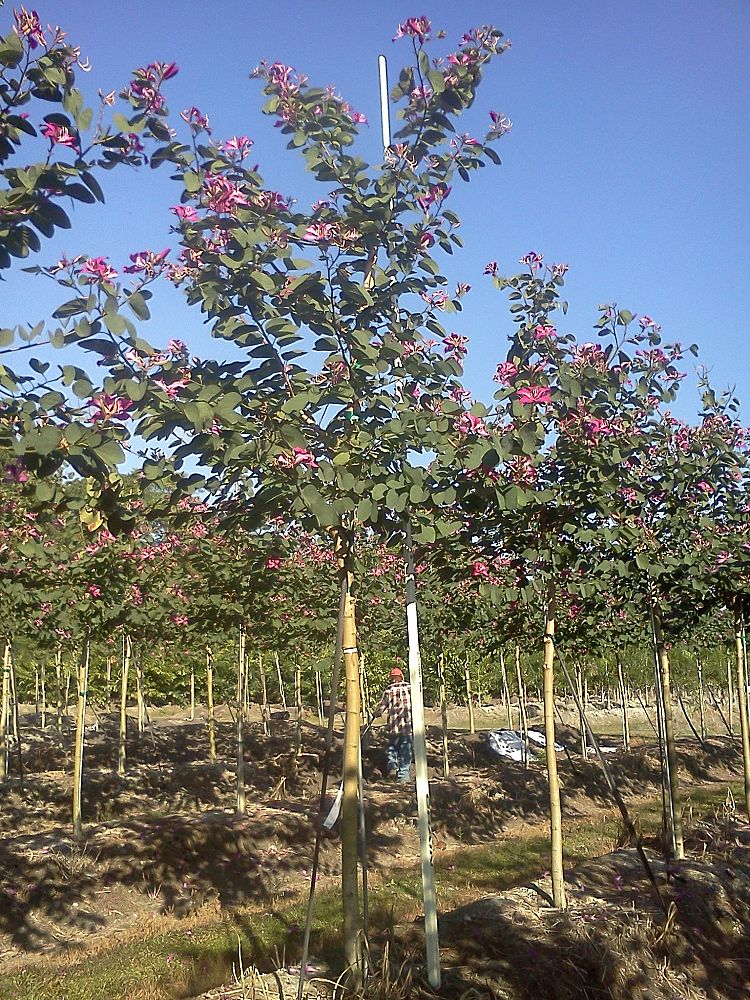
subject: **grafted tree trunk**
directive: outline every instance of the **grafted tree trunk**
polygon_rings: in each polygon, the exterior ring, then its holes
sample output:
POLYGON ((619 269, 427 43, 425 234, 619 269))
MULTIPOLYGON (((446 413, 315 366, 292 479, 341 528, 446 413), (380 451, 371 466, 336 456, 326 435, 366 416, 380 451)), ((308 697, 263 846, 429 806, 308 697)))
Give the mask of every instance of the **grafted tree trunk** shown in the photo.
POLYGON ((671 676, 669 658, 663 639, 660 616, 657 610, 652 608, 653 626, 659 671, 663 719, 665 753, 668 766, 668 793, 670 800, 673 829, 674 855, 678 861, 684 858, 682 815, 678 784, 678 771, 674 730, 673 708, 671 694, 671 676))
POLYGON ((560 788, 555 747, 555 714, 554 670, 555 646, 554 642, 555 628, 555 584, 551 582, 547 586, 545 622, 543 682, 543 696, 546 750, 546 759, 549 783, 551 851, 551 868, 553 904, 557 909, 565 909, 567 905, 564 884, 562 826, 560 788))

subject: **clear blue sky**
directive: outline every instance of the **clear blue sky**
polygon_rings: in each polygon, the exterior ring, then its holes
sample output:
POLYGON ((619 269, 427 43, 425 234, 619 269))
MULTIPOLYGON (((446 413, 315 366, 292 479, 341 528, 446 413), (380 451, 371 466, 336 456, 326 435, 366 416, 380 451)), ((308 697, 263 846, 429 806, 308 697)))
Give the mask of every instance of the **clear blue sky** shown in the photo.
MULTIPOLYGON (((132 69, 155 59, 177 61, 181 71, 166 90, 173 111, 195 104, 209 114, 216 137, 245 134, 255 139, 255 156, 269 185, 304 202, 311 198, 311 183, 271 122, 260 114, 260 87, 247 74, 261 58, 279 59, 307 73, 314 83, 332 84, 373 123, 363 136, 361 153, 372 161, 379 158, 376 56, 387 54, 393 77, 408 54, 408 42, 391 43, 398 22, 413 14, 427 14, 453 45, 468 26, 492 22, 510 37, 514 47, 492 67, 479 94, 475 120, 484 124, 490 107, 511 117, 515 127, 498 148, 504 162, 455 192, 467 249, 445 273, 474 287, 453 327, 471 338, 467 381, 481 398, 491 394, 491 372, 504 353, 508 322, 504 301, 481 276, 484 263, 496 258, 507 271, 531 248, 571 267, 566 293, 572 308, 561 326, 587 340, 599 303, 612 301, 655 318, 668 338, 697 343, 718 387, 734 382, 742 399, 750 400, 750 357, 745 304, 750 266, 747 231, 750 205, 750 77, 750 4, 742 0, 629 0, 625 3, 560 0, 419 4, 383 2, 217 0, 210 4, 193 0, 135 0, 106 9, 82 0, 32 1, 44 21, 59 21, 93 65, 79 82, 91 96, 124 85, 132 69)), ((46 246, 40 259, 51 263, 63 252, 107 255, 120 265, 133 250, 166 246, 177 190, 164 171, 120 171, 106 176, 107 206, 76 208, 73 229, 46 246)), ((197 354, 222 356, 227 347, 207 341, 198 314, 183 307, 179 293, 164 288, 144 335, 158 346, 174 335, 186 339, 197 354)), ((0 324, 34 321, 49 313, 59 296, 41 280, 15 275, 0 286, 0 324)), ((680 415, 688 415, 696 396, 686 389, 680 415)), ((3 32, 13 18, 9 2, 0 12, 3 32)))

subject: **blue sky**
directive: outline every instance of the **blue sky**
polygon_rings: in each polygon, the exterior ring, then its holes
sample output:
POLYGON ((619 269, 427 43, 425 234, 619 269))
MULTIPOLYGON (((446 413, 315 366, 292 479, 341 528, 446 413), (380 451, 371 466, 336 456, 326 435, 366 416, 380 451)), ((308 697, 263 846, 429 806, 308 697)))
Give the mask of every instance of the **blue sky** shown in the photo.
MULTIPOLYGON (((81 0, 35 1, 43 21, 59 21, 93 66, 79 81, 89 96, 123 86, 133 68, 156 59, 177 61, 181 69, 166 91, 173 112, 194 104, 209 114, 216 138, 245 133, 255 140, 255 155, 268 184, 305 202, 315 197, 301 161, 285 150, 283 138, 260 113, 260 87, 247 74, 262 57, 290 63, 317 83, 333 85, 372 122, 362 137, 361 154, 372 162, 380 158, 376 55, 386 53, 393 78, 410 53, 406 42, 391 43, 398 22, 413 14, 427 14, 453 45, 468 26, 490 22, 503 30, 514 44, 489 70, 467 128, 483 129, 490 108, 511 117, 514 130, 498 144, 503 167, 486 169, 468 185, 456 184, 454 206, 462 218, 466 249, 444 272, 474 287, 453 327, 472 338, 466 381, 481 399, 491 395, 494 366, 503 357, 509 324, 504 300, 481 275, 485 262, 496 259, 509 272, 528 249, 571 266, 565 293, 572 307, 560 327, 588 340, 599 302, 614 302, 657 319, 667 339, 698 343, 716 385, 736 384, 741 399, 750 400, 750 351, 744 305, 750 270, 748 227, 750 199, 750 74, 750 7, 745 0, 630 0, 626 3, 552 0, 426 4, 381 3, 223 0, 208 4, 194 0, 132 1, 106 10, 81 0)), ((179 197, 165 171, 116 171, 105 177, 106 206, 76 208, 73 229, 46 245, 38 262, 51 263, 63 253, 105 254, 122 265, 131 251, 169 245, 170 207, 179 197)), ((207 340, 199 314, 184 307, 180 294, 166 287, 159 293, 145 336, 158 346, 174 335, 188 341, 195 353, 222 357, 227 347, 207 340)), ((43 319, 60 299, 41 279, 15 273, 0 286, 0 324, 43 319)), ((688 417, 697 397, 686 385, 677 413, 688 417)), ((9 4, 0 10, 0 29, 6 31, 13 14, 9 4)))

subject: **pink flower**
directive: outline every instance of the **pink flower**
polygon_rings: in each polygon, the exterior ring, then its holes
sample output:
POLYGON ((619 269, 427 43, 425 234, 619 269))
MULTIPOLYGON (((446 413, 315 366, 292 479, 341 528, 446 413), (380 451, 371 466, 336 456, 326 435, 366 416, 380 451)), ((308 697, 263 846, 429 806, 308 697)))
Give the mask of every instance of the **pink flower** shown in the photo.
POLYGON ((167 351, 170 355, 182 358, 187 358, 188 350, 187 346, 182 340, 172 338, 168 342, 166 348, 167 351))
POLYGON ((123 268, 124 273, 144 273, 149 277, 153 277, 163 265, 170 251, 168 248, 158 253, 152 251, 146 250, 130 255, 130 259, 132 264, 123 268))
POLYGON ((637 319, 642 330, 652 329, 654 332, 658 332, 662 329, 649 315, 644 315, 637 319))
POLYGON ((266 568, 272 570, 276 570, 280 568, 282 564, 282 559, 275 557, 266 560, 265 564, 266 568))
POLYGON ((533 252, 529 252, 519 259, 519 263, 526 265, 532 271, 538 270, 541 266, 543 262, 543 255, 533 252))
POLYGON ((393 39, 394 41, 403 37, 414 37, 418 39, 420 43, 424 43, 428 36, 431 30, 431 23, 427 17, 423 16, 411 17, 401 24, 397 25, 397 32, 393 39))
POLYGON ((493 381, 507 386, 518 374, 518 369, 515 363, 509 362, 504 362, 499 364, 493 377, 493 381))
POLYGON ((67 127, 56 124, 52 122, 46 122, 41 130, 42 134, 49 139, 52 144, 57 144, 65 146, 79 152, 78 139, 73 135, 67 127))
POLYGON ((483 420, 471 413, 465 412, 455 422, 455 426, 458 431, 463 434, 474 434, 480 437, 488 437, 489 435, 483 420))
POLYGON ((14 463, 16 464, 5 464, 4 469, 3 478, 5 482, 12 482, 20 484, 27 482, 29 477, 26 472, 20 464, 14 463))
POLYGON ((14 9, 14 17, 16 24, 16 30, 19 36, 27 40, 30 49, 35 49, 39 44, 46 45, 46 40, 38 14, 35 10, 28 11, 22 6, 20 12, 14 9))
POLYGON ((87 591, 92 597, 96 598, 100 596, 102 592, 100 587, 96 585, 92 584, 87 587, 87 591))
POLYGON ((108 420, 119 420, 126 419, 133 404, 131 400, 104 393, 97 397, 93 398, 89 404, 93 409, 92 420, 96 422, 108 420))
POLYGON ((710 484, 704 480, 702 480, 696 483, 696 488, 701 492, 705 494, 710 494, 714 492, 714 488, 710 484))
POLYGON ((425 250, 433 246, 435 241, 434 236, 430 232, 425 230, 420 234, 418 242, 419 249, 425 250))
POLYGON ((453 332, 444 338, 442 342, 447 352, 461 356, 466 354, 469 338, 453 332))
POLYGON ((223 176, 209 177, 204 183, 204 195, 209 209, 215 212, 231 214, 238 207, 246 206, 250 204, 247 196, 242 190, 239 184, 231 181, 223 176))
POLYGON ((494 111, 490 111, 490 117, 492 124, 490 135, 497 138, 510 132, 513 126, 512 121, 507 117, 494 111))
POLYGON ((551 388, 544 386, 530 386, 521 388, 517 392, 517 397, 519 402, 525 405, 545 405, 551 403, 551 388))
POLYGON ((554 337, 558 334, 554 326, 538 324, 533 331, 535 339, 539 340, 544 339, 549 339, 554 337))
POLYGON ((303 234, 303 238, 318 243, 324 243, 333 242, 338 237, 338 228, 333 224, 322 222, 310 224, 303 234))
POLYGON ((89 258, 82 267, 80 273, 82 278, 91 283, 99 281, 106 281, 110 282, 118 277, 118 273, 107 261, 107 257, 99 256, 101 257, 89 258))
POLYGON ((189 622, 189 618, 187 616, 178 614, 174 614, 170 616, 170 620, 177 626, 187 626, 189 622))
POLYGON ((284 453, 277 457, 276 464, 281 468, 291 468, 300 467, 313 469, 317 468, 317 462, 315 456, 309 450, 298 447, 294 447, 291 454, 284 453))
POLYGON ((197 210, 192 206, 182 205, 171 206, 170 212, 171 210, 181 221, 190 222, 197 220, 199 218, 197 210))
POLYGON ((451 193, 451 187, 441 182, 431 186, 426 194, 416 200, 425 213, 429 212, 430 207, 437 202, 444 200, 451 193))
POLYGON ((206 131, 210 134, 209 119, 207 115, 202 114, 199 109, 194 106, 179 113, 181 117, 195 132, 206 131))
POLYGON ((490 276, 496 276, 498 269, 498 261, 492 261, 487 264, 484 269, 484 274, 490 276))
POLYGON ((221 144, 220 149, 231 156, 237 156, 242 159, 248 154, 253 145, 253 141, 246 136, 232 136, 230 139, 221 144))
POLYGON ((479 561, 475 561, 471 567, 471 573, 472 577, 481 579, 486 578, 490 575, 486 563, 479 561))

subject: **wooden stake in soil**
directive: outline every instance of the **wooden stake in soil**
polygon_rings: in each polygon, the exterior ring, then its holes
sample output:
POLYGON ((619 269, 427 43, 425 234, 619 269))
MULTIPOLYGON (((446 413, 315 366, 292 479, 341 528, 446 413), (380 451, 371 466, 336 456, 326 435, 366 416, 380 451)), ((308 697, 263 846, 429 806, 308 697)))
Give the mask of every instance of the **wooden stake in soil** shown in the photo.
POLYGON ((18 767, 18 773, 22 788, 23 786, 24 778, 19 711, 19 699, 17 690, 15 666, 11 652, 11 665, 10 676, 11 686, 13 727, 18 767))
POLYGON ((316 668, 314 672, 315 674, 316 702, 317 702, 318 720, 319 726, 322 727, 324 723, 322 682, 321 677, 321 670, 316 668))
POLYGON ((40 694, 40 679, 38 666, 35 666, 35 715, 39 716, 40 694))
POLYGON ((264 736, 268 736, 270 732, 269 712, 266 677, 264 663, 262 654, 258 654, 258 659, 261 693, 261 712, 264 736))
POLYGON ((620 693, 622 721, 623 747, 626 752, 630 750, 630 732, 628 712, 628 694, 621 660, 618 655, 617 660, 618 683, 620 693))
POLYGON ((137 709, 137 723, 139 735, 143 733, 145 728, 145 720, 146 714, 143 684, 142 653, 139 646, 137 651, 137 655, 135 659, 136 669, 136 687, 137 709))
POLYGON ((275 652, 274 657, 281 704, 282 710, 287 711, 287 703, 283 678, 281 669, 279 656, 277 652, 275 652))
POLYGON ((728 655, 726 664, 727 668, 727 680, 728 702, 728 723, 730 735, 734 736, 734 727, 733 708, 734 702, 733 677, 730 657, 728 655))
POLYGON ((41 726, 42 730, 46 729, 47 721, 46 681, 46 660, 43 660, 41 670, 41 726))
POLYGON ((566 909, 566 904, 563 870, 563 851, 560 788, 555 747, 555 718, 554 667, 555 645, 554 641, 555 629, 555 592, 554 583, 550 581, 547 586, 545 623, 543 681, 543 696, 546 750, 546 757, 549 785, 551 849, 551 868, 553 904, 557 909, 566 909))
POLYGON ((441 978, 436 893, 431 824, 429 786, 426 749, 422 669, 419 641, 415 566, 410 521, 406 522, 406 602, 414 757, 415 761, 415 774, 425 923, 426 952, 429 984, 434 988, 440 988, 441 978))
POLYGON ((468 656, 465 661, 464 670, 465 685, 469 717, 470 731, 471 735, 475 733, 475 728, 474 707, 468 656))
POLYGON ((519 720, 521 732, 523 740, 523 757, 524 767, 528 767, 528 720, 526 708, 526 688, 522 675, 520 657, 520 644, 515 642, 515 667, 518 690, 519 708, 519 720))
POLYGON ((295 752, 298 757, 301 752, 303 711, 301 681, 301 668, 298 662, 295 666, 295 701, 296 717, 295 746, 295 752))
POLYGON ((129 673, 132 654, 132 644, 129 634, 123 637, 119 722, 118 747, 118 757, 117 772, 122 777, 126 771, 127 749, 127 702, 129 673))
POLYGON ((576 684, 579 702, 582 707, 579 711, 579 725, 580 735, 581 755, 584 760, 587 758, 587 749, 586 732, 583 714, 585 710, 585 699, 583 677, 583 672, 580 663, 577 663, 575 668, 576 676, 576 684))
POLYGON ((441 713, 442 746, 443 758, 443 774, 444 778, 448 778, 450 773, 449 758, 448 727, 448 719, 445 678, 444 661, 444 654, 440 653, 438 660, 438 672, 439 694, 441 713))
POLYGON ((83 835, 82 820, 82 781, 84 752, 85 720, 89 666, 90 640, 86 639, 83 645, 79 662, 77 676, 78 697, 77 702, 73 786, 72 827, 74 839, 81 840, 83 835))
POLYGON ((106 672, 105 695, 105 699, 107 706, 111 706, 112 698, 111 682, 112 678, 112 663, 113 657, 110 655, 106 655, 106 672))
MULTIPOLYGON (((501 675, 503 694, 503 699, 508 721, 508 728, 513 730, 513 723, 511 711, 511 704, 510 693, 503 650, 499 653, 500 659, 501 675)), ((520 706, 520 698, 519 703, 520 706)))
POLYGON ((660 617, 656 609, 652 606, 652 623, 658 661, 661 692, 666 760, 668 764, 668 792, 671 803, 671 813, 673 822, 674 854, 676 860, 683 860, 684 854, 681 806, 678 787, 678 773, 671 692, 669 657, 663 640, 660 617))
POLYGON ((57 644, 55 652, 56 697, 56 723, 58 731, 62 731, 62 694, 61 681, 62 659, 62 652, 61 645, 57 644))
POLYGON ((0 782, 6 782, 9 772, 9 749, 8 730, 10 719, 10 681, 11 659, 11 644, 7 639, 4 644, 2 678, 2 687, 0 707, 0 782))
POLYGON ((746 813, 750 818, 750 721, 748 717, 747 690, 747 667, 743 637, 744 623, 743 614, 742 597, 738 595, 735 599, 734 606, 734 624, 737 673, 737 681, 743 760, 745 804, 746 813))
POLYGON ((195 672, 194 663, 191 658, 190 669, 190 709, 189 720, 194 722, 195 716, 195 672))
POLYGON ((246 653, 246 643, 244 627, 240 626, 239 632, 237 670, 236 737, 236 815, 244 815, 246 807, 244 771, 244 712, 246 671, 245 667, 246 653))
POLYGON ((206 678, 207 700, 207 720, 209 744, 209 754, 211 762, 216 760, 216 732, 213 687, 213 657, 211 648, 207 646, 205 651, 206 655, 206 678))

